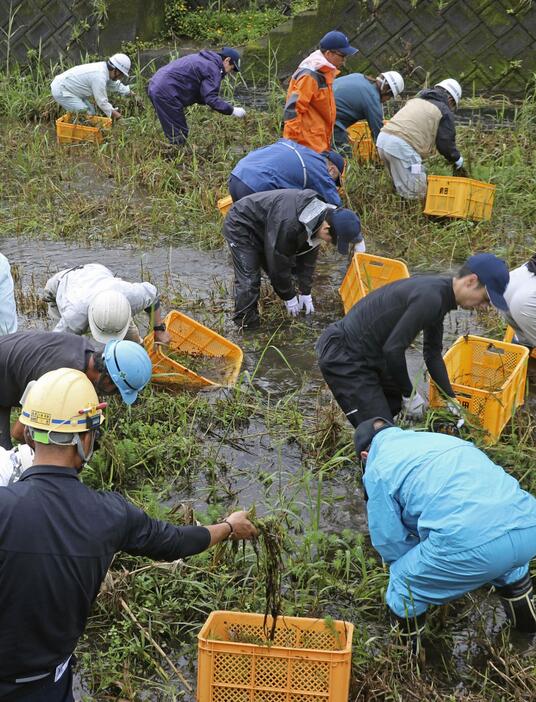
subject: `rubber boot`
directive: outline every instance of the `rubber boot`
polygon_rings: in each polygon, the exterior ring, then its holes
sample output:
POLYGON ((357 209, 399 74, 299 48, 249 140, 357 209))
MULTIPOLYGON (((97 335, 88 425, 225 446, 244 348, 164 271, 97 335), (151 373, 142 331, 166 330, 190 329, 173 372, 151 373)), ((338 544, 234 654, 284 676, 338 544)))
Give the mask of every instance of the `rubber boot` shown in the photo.
POLYGON ((391 611, 390 613, 393 630, 415 655, 419 655, 421 648, 421 635, 424 630, 426 617, 426 613, 416 616, 403 618, 396 615, 391 611))
POLYGON ((523 578, 512 584, 496 589, 499 595, 508 618, 514 628, 521 632, 528 633, 536 633, 536 603, 534 597, 532 584, 529 571, 523 578))

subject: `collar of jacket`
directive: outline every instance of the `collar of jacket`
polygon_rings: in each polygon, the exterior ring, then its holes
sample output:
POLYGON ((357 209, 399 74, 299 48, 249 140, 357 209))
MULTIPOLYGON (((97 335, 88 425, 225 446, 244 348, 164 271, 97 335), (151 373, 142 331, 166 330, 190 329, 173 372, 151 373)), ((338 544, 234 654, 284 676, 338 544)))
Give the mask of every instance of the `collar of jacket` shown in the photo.
POLYGON ((334 76, 338 75, 340 72, 335 66, 328 61, 320 50, 316 50, 302 61, 298 66, 298 70, 305 68, 315 71, 320 71, 328 73, 330 72, 334 72, 334 76))
POLYGON ((78 480, 78 471, 74 468, 67 468, 51 465, 39 465, 28 468, 21 476, 19 482, 37 475, 54 475, 63 478, 74 478, 78 480))

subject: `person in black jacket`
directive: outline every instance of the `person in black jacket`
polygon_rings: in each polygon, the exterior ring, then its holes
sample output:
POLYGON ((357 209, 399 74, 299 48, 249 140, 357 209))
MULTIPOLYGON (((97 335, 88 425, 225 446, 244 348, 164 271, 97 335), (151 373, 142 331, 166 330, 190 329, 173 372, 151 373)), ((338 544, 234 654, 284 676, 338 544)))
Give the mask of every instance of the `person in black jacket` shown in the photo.
POLYGON ((42 375, 30 389, 24 402, 21 417, 27 441, 35 446, 34 464, 12 485, 0 488, 0 699, 28 702, 73 702, 71 665, 73 652, 84 630, 89 613, 116 552, 121 551, 134 555, 169 561, 197 554, 226 539, 253 539, 257 531, 244 512, 234 512, 220 523, 209 526, 177 526, 151 518, 118 493, 92 490, 79 480, 78 474, 90 459, 104 416, 93 386, 84 373, 73 369, 61 368, 42 375))
POLYGON ((348 209, 335 207, 322 201, 314 190, 283 189, 257 193, 242 198, 233 205, 224 222, 223 233, 231 251, 235 277, 235 310, 233 319, 239 326, 251 328, 259 324, 259 316, 257 306, 260 292, 261 268, 265 270, 277 295, 284 301, 289 315, 297 316, 303 308, 306 314, 314 313, 311 291, 319 244, 323 241, 336 244, 341 254, 346 255, 350 244, 357 246, 357 250, 365 251, 359 217, 348 209), (293 278, 294 273, 298 282, 298 295, 293 278))
MULTIPOLYGON (((344 318, 330 325, 319 338, 316 349, 322 374, 337 402, 353 426, 373 417, 384 417, 390 421, 404 408, 406 415, 418 418, 424 414, 425 401, 414 388, 408 373, 405 352, 418 334, 423 331, 423 356, 431 378, 448 397, 455 398, 442 356, 443 318, 449 312, 459 306, 466 310, 484 307, 490 303, 499 309, 506 310, 507 305, 503 295, 509 280, 508 269, 504 261, 490 254, 482 253, 470 257, 454 278, 435 276, 417 276, 393 282, 371 292, 354 305, 344 318)), ((449 403, 449 408, 455 414, 459 413, 454 400, 449 403)))
POLYGON ((380 156, 393 182, 394 187, 398 194, 407 199, 425 198, 427 188, 427 179, 423 161, 438 151, 448 162, 453 164, 453 173, 457 176, 468 176, 463 166, 464 160, 456 146, 456 133, 453 113, 457 109, 462 93, 461 85, 455 80, 450 78, 437 84, 431 89, 424 90, 412 99, 385 124, 378 137, 376 145, 380 156))

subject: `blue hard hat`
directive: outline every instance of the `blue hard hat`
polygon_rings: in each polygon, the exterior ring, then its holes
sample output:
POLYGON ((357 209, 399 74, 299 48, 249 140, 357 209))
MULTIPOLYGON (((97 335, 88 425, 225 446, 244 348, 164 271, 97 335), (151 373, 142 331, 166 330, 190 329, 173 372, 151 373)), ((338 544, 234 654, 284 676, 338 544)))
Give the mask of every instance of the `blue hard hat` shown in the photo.
POLYGON ((319 44, 322 51, 330 50, 339 52, 345 55, 353 55, 358 53, 358 49, 351 46, 348 37, 343 32, 337 31, 330 31, 322 37, 319 44))
POLYGON ((330 218, 330 222, 331 228, 330 233, 332 237, 333 243, 337 244, 338 252, 344 255, 348 253, 348 248, 350 243, 356 243, 362 240, 361 227, 359 216, 352 211, 346 208, 338 208, 332 211, 330 218))
POLYGON ((235 49, 230 47, 223 47, 219 54, 224 58, 230 58, 236 72, 240 71, 240 61, 241 61, 239 52, 235 49))
POLYGON ((152 372, 152 363, 145 349, 140 345, 134 342, 126 340, 112 340, 106 344, 103 354, 107 372, 118 389, 124 402, 128 405, 134 404, 138 394, 149 382, 152 372))

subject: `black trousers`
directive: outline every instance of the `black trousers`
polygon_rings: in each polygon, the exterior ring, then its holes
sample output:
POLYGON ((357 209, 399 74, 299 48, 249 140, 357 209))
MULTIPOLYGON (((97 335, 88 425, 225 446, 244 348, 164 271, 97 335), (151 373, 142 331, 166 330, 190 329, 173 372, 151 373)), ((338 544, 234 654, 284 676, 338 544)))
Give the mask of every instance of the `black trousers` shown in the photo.
POLYGON ((320 370, 335 399, 353 426, 357 427, 360 422, 378 416, 392 421, 395 415, 400 412, 402 404, 402 392, 379 359, 375 359, 374 364, 349 353, 343 334, 340 330, 328 327, 319 338, 316 348, 320 370))
POLYGON ((233 202, 235 202, 246 196, 253 194, 255 191, 238 178, 231 174, 228 180, 228 186, 229 192, 232 198, 233 202))
POLYGON ((42 680, 31 683, 7 684, 0 682, 0 702, 74 702, 74 697, 72 691, 73 678, 72 673, 71 662, 68 667, 59 680, 55 683, 53 674, 42 680))
POLYGON ((12 444, 10 432, 10 419, 11 407, 0 407, 0 447, 4 448, 8 450, 12 448, 12 444))
POLYGON ((238 238, 224 229, 224 234, 231 252, 234 270, 234 288, 235 306, 233 320, 237 325, 245 327, 253 327, 259 324, 258 302, 260 294, 261 278, 261 271, 265 262, 263 253, 257 249, 245 238, 238 238))

